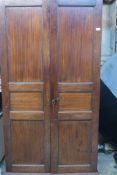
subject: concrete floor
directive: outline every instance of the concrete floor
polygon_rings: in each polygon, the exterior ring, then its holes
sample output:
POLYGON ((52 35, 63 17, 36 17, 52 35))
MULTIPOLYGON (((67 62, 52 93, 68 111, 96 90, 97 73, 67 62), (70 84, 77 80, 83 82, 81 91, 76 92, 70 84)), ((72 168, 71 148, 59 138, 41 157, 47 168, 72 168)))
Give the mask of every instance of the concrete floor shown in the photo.
POLYGON ((109 154, 99 153, 98 160, 98 170, 100 175, 117 175, 117 168, 115 168, 115 162, 113 157, 113 153, 109 154))
MULTIPOLYGON (((98 170, 100 175, 117 175, 117 168, 115 168, 115 162, 113 158, 113 153, 109 154, 99 153, 98 160, 98 170)), ((11 174, 15 175, 19 175, 17 173, 13 174, 15 173, 6 174, 5 171, 5 163, 2 163, 0 166, 0 167, 2 174, 3 175, 13 175, 11 174)), ((34 174, 37 175, 39 174, 34 174)), ((23 173, 22 175, 24 175, 23 173)))

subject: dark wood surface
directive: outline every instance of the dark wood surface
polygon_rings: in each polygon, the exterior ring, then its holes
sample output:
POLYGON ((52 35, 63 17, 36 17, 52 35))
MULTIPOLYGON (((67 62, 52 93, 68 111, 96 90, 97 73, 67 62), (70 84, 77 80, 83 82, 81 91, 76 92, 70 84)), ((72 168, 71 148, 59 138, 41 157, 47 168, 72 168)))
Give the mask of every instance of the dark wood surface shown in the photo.
POLYGON ((65 0, 27 0, 23 1, 17 0, 5 0, 0 2, 0 44, 0 55, 2 67, 2 83, 3 97, 4 119, 5 141, 6 155, 7 171, 22 172, 57 173, 82 173, 97 172, 97 149, 99 98, 99 78, 101 31, 95 29, 101 27, 101 16, 102 0, 96 0, 73 1, 65 0))
MULTIPOLYGON (((51 173, 42 173, 44 174, 40 173, 28 173, 28 175, 51 175, 51 173)), ((3 175, 26 175, 26 173, 19 173, 21 174, 17 173, 6 173, 3 175)), ((100 175, 97 173, 82 173, 82 175, 100 175)), ((68 173, 68 175, 81 175, 81 173, 68 173)), ((66 173, 62 174, 56 174, 59 175, 66 175, 66 173)), ((55 175, 54 173, 53 175, 55 175)))
MULTIPOLYGON (((44 174, 40 173, 28 173, 28 175, 51 175, 51 173, 42 173, 44 174)), ((17 173, 6 173, 3 175, 26 175, 26 173, 19 173, 21 174, 17 173)), ((100 175, 97 173, 82 173, 82 175, 100 175)), ((81 175, 81 173, 68 173, 68 175, 81 175)), ((59 175, 66 175, 66 173, 62 174, 56 174, 59 175)), ((55 175, 54 173, 53 175, 55 175)))
POLYGON ((31 1, 33 0, 17 1, 9 0, 7 1, 1 2, 1 14, 0 16, 1 20, 0 24, 1 30, 1 45, 2 69, 3 91, 3 99, 5 131, 6 159, 7 171, 24 172, 50 172, 50 110, 49 104, 50 94, 49 71, 50 58, 49 55, 49 26, 48 1, 46 0, 41 1, 37 0, 31 1))
POLYGON ((95 2, 95 1, 67 1, 61 0, 57 2, 51 0, 51 6, 50 15, 51 19, 50 23, 51 33, 51 74, 52 98, 60 98, 53 111, 52 110, 51 127, 51 165, 52 172, 62 173, 67 172, 71 173, 74 172, 89 172, 93 171, 96 172, 97 170, 96 163, 97 165, 97 141, 98 125, 99 91, 99 84, 100 42, 101 31, 96 31, 96 27, 101 29, 101 0, 96 1, 96 5, 95 7, 91 8, 91 3, 95 2))

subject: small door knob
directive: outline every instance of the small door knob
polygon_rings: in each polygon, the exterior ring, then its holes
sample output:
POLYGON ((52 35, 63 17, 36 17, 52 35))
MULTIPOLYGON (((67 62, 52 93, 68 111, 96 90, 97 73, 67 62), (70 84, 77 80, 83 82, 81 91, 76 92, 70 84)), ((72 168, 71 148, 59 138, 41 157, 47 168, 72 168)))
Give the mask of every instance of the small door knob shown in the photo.
POLYGON ((56 103, 56 99, 52 99, 52 105, 55 105, 56 103))
POLYGON ((61 98, 57 97, 55 99, 58 104, 60 100, 60 99, 61 98))
POLYGON ((60 98, 58 97, 54 97, 56 98, 52 99, 51 103, 53 104, 51 105, 56 105, 60 100, 60 98))

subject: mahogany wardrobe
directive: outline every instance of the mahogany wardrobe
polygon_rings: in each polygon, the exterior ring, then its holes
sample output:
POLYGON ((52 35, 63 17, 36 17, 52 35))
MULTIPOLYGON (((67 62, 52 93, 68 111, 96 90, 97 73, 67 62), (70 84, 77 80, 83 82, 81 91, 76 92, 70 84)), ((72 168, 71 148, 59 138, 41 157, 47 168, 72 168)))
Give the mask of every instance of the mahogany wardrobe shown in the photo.
POLYGON ((0 0, 0 53, 2 73, 3 108, 4 114, 5 155, 7 170, 9 172, 18 172, 57 173, 90 173, 97 174, 98 115, 99 109, 99 84, 100 80, 99 76, 100 64, 101 28, 101 16, 102 0, 0 0))

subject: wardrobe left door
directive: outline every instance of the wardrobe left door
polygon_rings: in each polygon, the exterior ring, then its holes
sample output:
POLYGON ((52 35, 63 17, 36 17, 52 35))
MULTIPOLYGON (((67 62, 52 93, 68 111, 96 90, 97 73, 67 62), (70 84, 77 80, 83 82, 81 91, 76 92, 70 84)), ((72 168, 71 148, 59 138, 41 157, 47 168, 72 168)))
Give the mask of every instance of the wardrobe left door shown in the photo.
POLYGON ((49 172, 50 168, 50 108, 49 104, 50 96, 49 69, 50 64, 49 49, 49 15, 48 0, 0 0, 0 57, 2 60, 2 81, 3 99, 4 121, 5 140, 6 158, 7 171, 18 172, 49 172))

